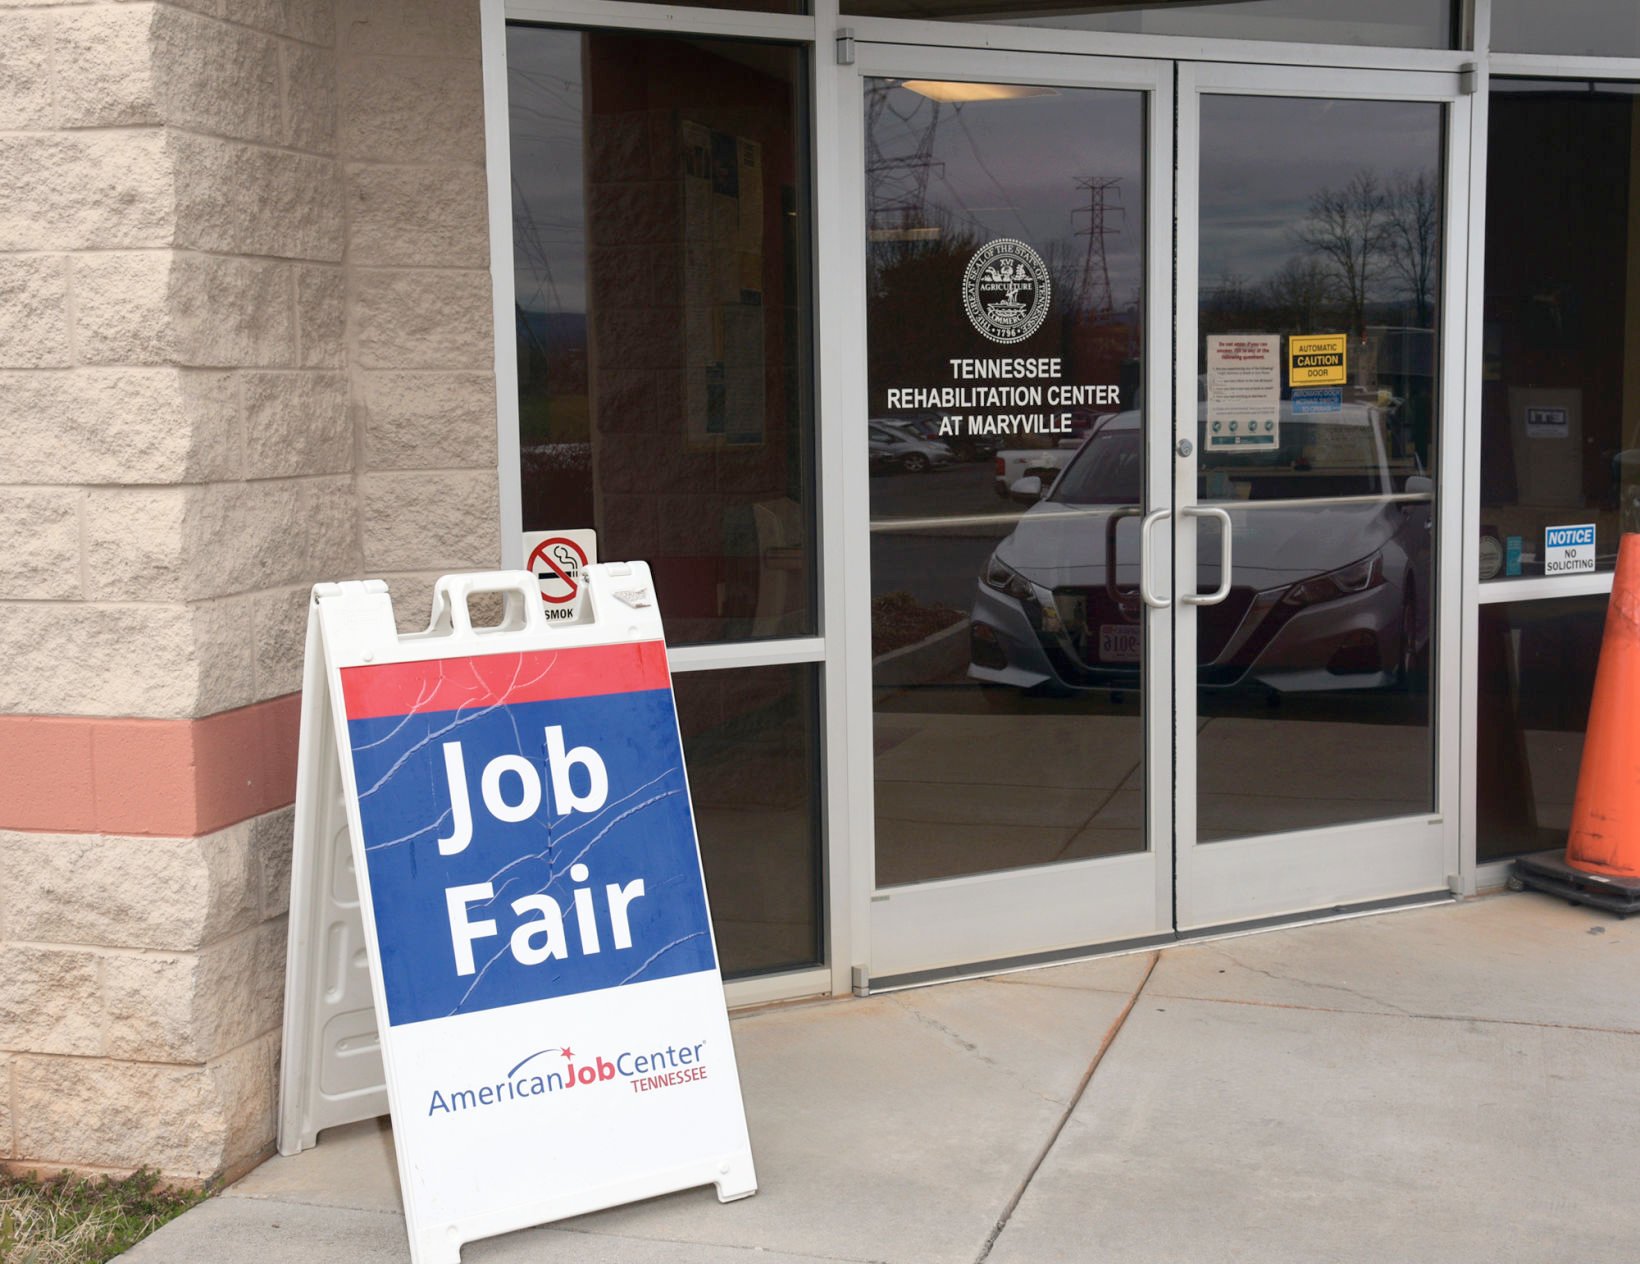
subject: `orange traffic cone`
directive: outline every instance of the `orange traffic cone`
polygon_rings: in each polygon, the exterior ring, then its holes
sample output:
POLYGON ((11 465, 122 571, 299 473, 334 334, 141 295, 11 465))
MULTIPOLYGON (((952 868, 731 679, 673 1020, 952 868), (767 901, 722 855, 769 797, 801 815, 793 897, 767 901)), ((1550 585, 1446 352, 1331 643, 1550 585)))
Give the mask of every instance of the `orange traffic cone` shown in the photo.
POLYGON ((1565 862, 1581 872, 1613 878, 1640 879, 1640 533, 1622 535, 1589 714, 1565 862))

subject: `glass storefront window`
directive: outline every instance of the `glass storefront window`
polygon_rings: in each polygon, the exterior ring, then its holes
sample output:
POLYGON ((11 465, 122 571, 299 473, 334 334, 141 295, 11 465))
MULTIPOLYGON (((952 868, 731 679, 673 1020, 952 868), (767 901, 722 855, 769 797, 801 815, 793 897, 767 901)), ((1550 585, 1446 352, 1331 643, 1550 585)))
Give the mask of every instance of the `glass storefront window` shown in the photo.
POLYGON ((646 559, 652 568, 672 645, 802 636, 816 632, 806 61, 799 48, 748 41, 514 26, 508 35, 523 530, 592 528, 601 559, 646 559))
POLYGON ((805 664, 737 670, 679 673, 673 679, 703 866, 722 968, 726 977, 811 965, 822 959, 822 920, 818 732, 818 667, 805 664))
POLYGON ((1640 56, 1640 7, 1618 0, 1558 0, 1550 5, 1540 0, 1493 0, 1491 45, 1494 50, 1525 53, 1615 56, 1640 56))
POLYGON ((1519 854, 1565 846, 1609 597, 1597 596, 1481 605, 1478 650, 1479 704, 1475 756, 1477 772, 1477 859, 1481 864, 1519 854))
POLYGON ((1612 569, 1620 531, 1640 529, 1640 204, 1634 183, 1640 176, 1640 90, 1634 86, 1572 81, 1495 80, 1491 96, 1482 379, 1481 576, 1483 580, 1612 569))
MULTIPOLYGON (((602 560, 642 559, 651 565, 669 644, 727 643, 811 635, 817 631, 807 61, 800 48, 763 42, 509 25, 507 35, 523 531, 591 528, 602 560)), ((822 960, 818 666, 806 663, 677 673, 674 687, 721 967, 728 977, 810 966, 822 960)))
POLYGON ((1453 48, 1455 9, 1449 0, 1377 0, 1369 5, 1356 0, 1158 0, 1137 3, 1127 0, 1046 0, 1023 6, 1004 0, 843 0, 842 11, 846 15, 997 23, 1097 31, 1394 47, 1453 48))

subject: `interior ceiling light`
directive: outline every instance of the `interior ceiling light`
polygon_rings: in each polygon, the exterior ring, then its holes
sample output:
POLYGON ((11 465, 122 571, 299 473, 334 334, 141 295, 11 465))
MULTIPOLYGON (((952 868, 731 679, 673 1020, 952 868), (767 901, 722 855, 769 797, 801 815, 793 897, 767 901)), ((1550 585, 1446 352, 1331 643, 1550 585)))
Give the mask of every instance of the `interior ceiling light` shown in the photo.
POLYGON ((935 101, 953 103, 1017 99, 1059 95, 1053 87, 1034 85, 922 80, 903 80, 901 86, 935 101))

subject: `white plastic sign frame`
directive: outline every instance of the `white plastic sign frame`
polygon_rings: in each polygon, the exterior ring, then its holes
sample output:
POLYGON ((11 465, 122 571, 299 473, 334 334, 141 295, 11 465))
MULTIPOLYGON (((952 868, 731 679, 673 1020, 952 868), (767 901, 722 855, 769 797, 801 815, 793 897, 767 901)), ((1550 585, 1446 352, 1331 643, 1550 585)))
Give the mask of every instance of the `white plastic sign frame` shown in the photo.
POLYGON ((343 799, 362 937, 413 1260, 418 1264, 457 1264, 464 1242, 708 1183, 725 1202, 755 1193, 756 1180, 703 878, 662 631, 646 564, 595 564, 584 573, 590 622, 552 626, 543 617, 536 578, 527 570, 448 576, 437 582, 428 631, 399 636, 386 586, 378 581, 317 586, 311 608, 298 791, 286 1026, 286 1065, 313 1069, 316 1053, 338 1054, 329 1026, 341 1019, 360 1069, 337 1085, 315 1086, 287 1073, 282 1086, 281 1149, 300 1148, 320 1126, 376 1113, 368 1034, 344 998, 359 952, 334 933, 352 919, 354 891, 336 864, 315 861, 339 850, 326 804, 343 799), (502 594, 505 614, 496 627, 474 627, 468 601, 480 593, 502 594))
POLYGON ((349 596, 354 601, 388 592, 382 580, 316 586, 310 601, 301 714, 287 949, 284 1026, 280 1076, 279 1153, 290 1156, 314 1145, 321 1130, 387 1114, 388 1103, 355 874, 353 849, 317 603, 349 596))

